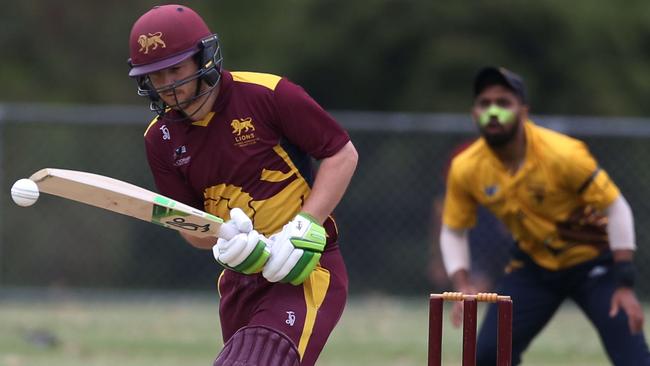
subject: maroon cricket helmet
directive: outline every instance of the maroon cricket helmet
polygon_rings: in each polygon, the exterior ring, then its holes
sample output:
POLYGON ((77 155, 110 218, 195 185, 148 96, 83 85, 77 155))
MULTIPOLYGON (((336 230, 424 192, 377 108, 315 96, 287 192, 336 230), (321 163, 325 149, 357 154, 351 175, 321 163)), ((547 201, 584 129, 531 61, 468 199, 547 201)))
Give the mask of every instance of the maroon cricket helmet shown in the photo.
POLYGON ((200 51, 201 40, 212 35, 212 33, 202 18, 194 11, 186 6, 171 4, 170 5, 156 6, 141 16, 135 23, 132 28, 129 41, 131 69, 128 76, 136 77, 167 68, 176 64, 192 56, 200 51))

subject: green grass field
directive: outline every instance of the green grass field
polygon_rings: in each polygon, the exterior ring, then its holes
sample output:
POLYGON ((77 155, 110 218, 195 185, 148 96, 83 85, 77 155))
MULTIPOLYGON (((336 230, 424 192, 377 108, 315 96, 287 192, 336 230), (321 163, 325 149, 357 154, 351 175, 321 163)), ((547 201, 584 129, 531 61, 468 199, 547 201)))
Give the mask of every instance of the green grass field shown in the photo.
MULTIPOLYGON (((0 296, 0 366, 102 366, 117 365, 126 366, 209 365, 221 346, 217 315, 217 298, 210 295, 157 295, 113 293, 90 297, 49 296, 46 301, 14 296, 0 296)), ((408 299, 377 297, 352 298, 342 319, 320 359, 319 366, 345 365, 390 365, 395 366, 426 365, 427 323, 427 296, 420 299, 408 299)), ((525 356, 525 365, 608 365, 597 336, 591 326, 574 306, 565 305, 525 356)), ((448 365, 459 365, 461 333, 447 322, 445 326, 444 357, 448 365)))

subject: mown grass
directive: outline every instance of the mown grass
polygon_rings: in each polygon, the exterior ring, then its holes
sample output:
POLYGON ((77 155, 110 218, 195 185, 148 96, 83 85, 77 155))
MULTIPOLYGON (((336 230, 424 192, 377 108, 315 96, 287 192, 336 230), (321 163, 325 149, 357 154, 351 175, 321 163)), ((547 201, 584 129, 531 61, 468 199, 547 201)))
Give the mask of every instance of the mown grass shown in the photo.
MULTIPOLYGON (((217 314, 218 299, 211 295, 127 295, 119 293, 90 298, 62 296, 44 299, 0 296, 0 366, 100 366, 117 365, 126 366, 209 365, 222 346, 217 314)), ((365 365, 426 366, 427 328, 427 299, 407 299, 377 296, 352 298, 338 327, 333 334, 319 362, 321 366, 365 365)), ((565 305, 533 345, 525 357, 525 365, 607 365, 608 362, 593 328, 575 306, 565 305)), ((459 365, 461 333, 447 322, 445 326, 444 357, 447 365, 459 365)))

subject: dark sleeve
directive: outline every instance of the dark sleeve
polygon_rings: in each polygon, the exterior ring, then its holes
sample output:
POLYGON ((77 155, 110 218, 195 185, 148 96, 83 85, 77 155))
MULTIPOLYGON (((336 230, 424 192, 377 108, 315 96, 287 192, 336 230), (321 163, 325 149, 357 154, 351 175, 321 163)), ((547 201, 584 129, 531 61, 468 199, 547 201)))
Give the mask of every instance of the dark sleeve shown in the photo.
POLYGON ((283 78, 277 86, 274 94, 279 116, 277 123, 283 135, 293 144, 316 159, 324 159, 337 153, 350 139, 346 131, 315 101, 299 86, 283 78))
POLYGON ((197 197, 190 187, 185 181, 181 175, 167 163, 156 153, 155 148, 149 141, 145 141, 147 158, 154 180, 158 192, 163 195, 201 210, 204 210, 203 203, 200 197, 197 197))

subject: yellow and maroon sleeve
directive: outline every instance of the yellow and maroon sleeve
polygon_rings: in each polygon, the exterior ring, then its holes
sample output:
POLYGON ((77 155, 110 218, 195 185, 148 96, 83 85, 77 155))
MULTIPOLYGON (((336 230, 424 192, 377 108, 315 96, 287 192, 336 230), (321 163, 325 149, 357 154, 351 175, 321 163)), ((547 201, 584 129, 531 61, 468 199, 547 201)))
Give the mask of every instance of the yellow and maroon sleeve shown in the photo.
POLYGON ((350 139, 346 131, 315 101, 299 86, 283 78, 276 87, 274 95, 279 116, 277 124, 284 137, 303 151, 317 159, 327 158, 337 153, 350 139))
POLYGON ((453 229, 462 229, 469 228, 475 225, 476 221, 476 212, 478 204, 471 194, 466 188, 461 176, 459 166, 460 162, 454 158, 448 174, 446 191, 444 203, 443 218, 443 224, 453 229))
POLYGON ((592 205, 599 209, 606 209, 620 194, 619 189, 604 170, 600 167, 583 142, 576 146, 571 154, 571 158, 563 162, 566 166, 564 168, 565 178, 570 189, 578 194, 585 203, 592 205))

